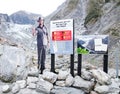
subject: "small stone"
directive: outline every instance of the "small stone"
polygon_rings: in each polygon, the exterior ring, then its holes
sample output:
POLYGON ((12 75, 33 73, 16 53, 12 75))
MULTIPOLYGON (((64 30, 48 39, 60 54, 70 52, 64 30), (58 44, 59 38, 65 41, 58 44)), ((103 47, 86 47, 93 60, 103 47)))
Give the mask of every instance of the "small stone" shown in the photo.
POLYGON ((2 88, 2 92, 5 93, 11 92, 10 91, 10 86, 8 85, 4 85, 2 88))

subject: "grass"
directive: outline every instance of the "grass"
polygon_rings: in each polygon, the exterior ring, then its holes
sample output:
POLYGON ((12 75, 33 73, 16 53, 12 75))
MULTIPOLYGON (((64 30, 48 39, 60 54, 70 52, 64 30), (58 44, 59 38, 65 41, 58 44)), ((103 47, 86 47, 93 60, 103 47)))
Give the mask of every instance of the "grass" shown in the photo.
POLYGON ((120 6, 120 0, 116 5, 116 6, 120 6))
POLYGON ((105 4, 106 3, 110 2, 110 0, 105 0, 105 4))
POLYGON ((120 37, 120 33, 118 29, 117 29, 112 28, 108 29, 106 33, 108 33, 113 36, 120 37))
POLYGON ((79 0, 69 0, 68 5, 66 8, 68 12, 71 11, 76 8, 77 4, 78 4, 79 0))
POLYGON ((95 19, 97 20, 99 16, 100 17, 99 11, 98 13, 96 10, 94 10, 90 12, 85 19, 85 24, 84 22, 85 25, 94 18, 95 19))
POLYGON ((98 3, 96 0, 92 0, 89 2, 88 13, 88 14, 85 19, 85 24, 84 22, 85 25, 91 21, 93 19, 97 20, 101 15, 101 9, 99 5, 99 1, 98 3))

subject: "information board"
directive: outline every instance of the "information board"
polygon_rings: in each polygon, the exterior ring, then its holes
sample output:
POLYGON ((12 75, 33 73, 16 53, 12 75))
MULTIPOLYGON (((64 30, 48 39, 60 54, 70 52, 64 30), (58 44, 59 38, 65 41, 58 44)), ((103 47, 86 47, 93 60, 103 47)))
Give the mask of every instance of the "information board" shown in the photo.
POLYGON ((81 35, 83 36, 79 36, 79 38, 77 42, 78 47, 77 50, 78 54, 106 54, 108 51, 108 37, 109 39, 108 35, 81 35))
POLYGON ((51 40, 50 44, 51 42, 50 47, 50 52, 53 54, 73 54, 73 19, 66 19, 64 20, 59 20, 51 21, 50 24, 50 42, 51 40))

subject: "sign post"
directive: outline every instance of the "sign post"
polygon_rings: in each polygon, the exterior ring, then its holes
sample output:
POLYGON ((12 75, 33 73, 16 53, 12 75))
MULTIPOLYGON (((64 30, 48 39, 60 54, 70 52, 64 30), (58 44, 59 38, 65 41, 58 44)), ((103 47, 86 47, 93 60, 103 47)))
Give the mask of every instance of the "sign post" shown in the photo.
POLYGON ((51 54, 51 72, 55 72, 55 54, 51 54))
POLYGON ((103 71, 107 73, 108 71, 108 35, 84 35, 80 36, 77 42, 77 46, 78 58, 78 75, 81 76, 81 72, 82 62, 82 54, 104 54, 103 61, 103 71))
POLYGON ((71 71, 71 74, 74 75, 74 41, 73 26, 73 19, 67 19, 63 20, 59 20, 51 21, 50 24, 50 44, 51 60, 51 71, 55 72, 55 66, 54 68, 55 64, 55 54, 63 55, 66 54, 71 55, 71 60, 70 58, 71 65, 71 69, 70 67, 71 71))
POLYGON ((107 73, 108 73, 108 54, 104 54, 104 58, 103 63, 104 63, 103 66, 103 71, 107 73))

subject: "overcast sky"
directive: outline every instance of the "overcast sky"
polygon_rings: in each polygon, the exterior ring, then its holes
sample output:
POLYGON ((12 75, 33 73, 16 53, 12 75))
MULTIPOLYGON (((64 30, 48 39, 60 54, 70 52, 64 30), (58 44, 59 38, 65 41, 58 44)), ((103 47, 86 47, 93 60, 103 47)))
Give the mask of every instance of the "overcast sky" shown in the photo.
POLYGON ((47 16, 48 15, 57 9, 58 6, 62 4, 62 3, 66 1, 67 0, 0 0, 0 13, 7 13, 9 15, 15 12, 20 10, 24 10, 30 12, 40 14, 44 16, 47 16))

